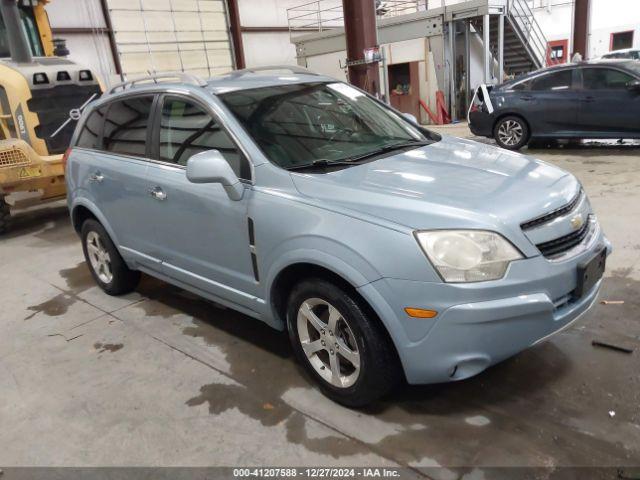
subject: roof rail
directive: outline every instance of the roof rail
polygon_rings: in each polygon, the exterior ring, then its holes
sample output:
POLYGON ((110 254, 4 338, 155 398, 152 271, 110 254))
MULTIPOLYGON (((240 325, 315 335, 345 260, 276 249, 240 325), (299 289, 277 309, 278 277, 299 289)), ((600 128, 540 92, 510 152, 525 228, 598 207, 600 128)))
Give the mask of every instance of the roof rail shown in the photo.
POLYGON ((232 77, 238 77, 243 76, 248 74, 252 74, 264 71, 285 70, 295 74, 317 75, 316 73, 309 70, 303 67, 292 65, 272 65, 270 66, 264 66, 254 67, 238 70, 232 71, 227 74, 232 77))
POLYGON ((109 89, 108 94, 112 94, 119 90, 123 91, 136 85, 142 83, 159 83, 159 81, 179 80, 181 82, 203 87, 208 84, 201 78, 195 75, 182 72, 169 72, 171 73, 155 74, 135 79, 118 84, 109 89))

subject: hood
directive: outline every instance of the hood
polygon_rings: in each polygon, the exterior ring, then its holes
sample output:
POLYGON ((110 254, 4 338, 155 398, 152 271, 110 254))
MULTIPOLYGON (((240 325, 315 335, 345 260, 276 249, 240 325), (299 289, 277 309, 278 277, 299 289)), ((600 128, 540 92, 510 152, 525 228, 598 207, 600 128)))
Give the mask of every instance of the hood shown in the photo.
POLYGON ((360 165, 324 174, 291 174, 294 183, 300 194, 326 204, 363 213, 414 229, 441 228, 483 228, 505 226, 519 229, 519 224, 567 204, 581 187, 574 176, 558 168, 531 157, 471 141, 443 136, 439 142, 360 165))

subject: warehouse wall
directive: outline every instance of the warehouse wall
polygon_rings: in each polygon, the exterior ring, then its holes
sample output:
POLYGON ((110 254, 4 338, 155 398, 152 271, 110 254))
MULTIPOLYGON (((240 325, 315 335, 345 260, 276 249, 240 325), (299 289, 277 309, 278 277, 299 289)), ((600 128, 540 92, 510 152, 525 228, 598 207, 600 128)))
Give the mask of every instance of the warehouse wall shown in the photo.
POLYGON ((304 3, 308 0, 238 0, 244 47, 245 59, 247 67, 264 65, 285 64, 296 64, 296 54, 294 45, 290 41, 287 17, 287 9, 304 3))
MULTIPOLYGON (((588 58, 596 58, 610 51, 610 43, 611 33, 626 31, 630 30, 634 31, 634 47, 640 48, 640 0, 591 0, 588 48, 589 53, 588 58)), ((567 39, 569 43, 569 51, 572 52, 572 30, 574 2, 569 0, 529 0, 536 18, 548 40, 562 40, 567 39)))
POLYGON ((594 0, 591 7, 590 26, 589 49, 591 57, 598 56, 610 51, 610 41, 611 33, 627 31, 633 31, 633 48, 640 48, 640 2, 637 0, 594 0))

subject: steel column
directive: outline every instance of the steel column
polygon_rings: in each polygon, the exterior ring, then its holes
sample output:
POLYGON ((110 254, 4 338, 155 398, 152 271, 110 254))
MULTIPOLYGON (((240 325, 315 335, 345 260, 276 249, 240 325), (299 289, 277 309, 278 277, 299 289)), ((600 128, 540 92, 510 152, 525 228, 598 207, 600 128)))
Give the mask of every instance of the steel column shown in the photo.
POLYGON ((245 61, 240 18, 239 10, 237 0, 227 0, 230 33, 232 38, 232 45, 234 56, 236 69, 241 69, 245 68, 245 61))
POLYGON ((381 53, 382 57, 381 62, 382 62, 383 82, 383 89, 384 101, 390 106, 390 94, 388 74, 388 67, 386 55, 386 49, 381 47, 381 53))
POLYGON ((471 89, 471 62, 470 39, 470 22, 468 19, 464 21, 464 31, 465 39, 464 37, 465 49, 465 109, 468 109, 470 100, 472 98, 471 89))
POLYGON ((490 64, 491 60, 490 41, 490 15, 487 14, 483 16, 483 46, 484 50, 483 61, 484 83, 491 83, 491 79, 490 64))
MULTIPOLYGON (((378 46, 377 38, 376 17, 374 0, 343 0, 343 8, 348 62, 364 61, 364 50, 378 46)), ((348 70, 349 82, 354 85, 374 95, 379 95, 379 71, 378 62, 367 64, 349 65, 348 70)))
POLYGON ((108 34, 109 43, 113 60, 116 73, 121 77, 121 81, 125 81, 124 77, 119 53, 112 22, 109 9, 107 4, 107 0, 100 0, 100 5, 103 16, 108 34))
POLYGON ((498 75, 498 84, 502 83, 504 78, 504 24, 505 16, 501 13, 498 17, 498 75))
POLYGON ((573 45, 573 51, 572 56, 576 53, 580 53, 584 59, 587 59, 588 54, 587 49, 589 26, 589 0, 575 0, 574 9, 573 45))
POLYGON ((455 34, 455 21, 449 21, 448 28, 449 58, 449 112, 452 120, 457 119, 456 110, 456 69, 455 34))

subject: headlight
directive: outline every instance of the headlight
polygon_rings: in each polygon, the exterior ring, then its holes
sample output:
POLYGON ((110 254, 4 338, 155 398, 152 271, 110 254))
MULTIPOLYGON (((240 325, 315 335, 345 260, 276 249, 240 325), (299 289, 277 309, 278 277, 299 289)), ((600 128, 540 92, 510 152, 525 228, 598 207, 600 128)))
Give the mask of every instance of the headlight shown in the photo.
POLYGON ((511 261, 523 258, 521 253, 509 242, 499 234, 490 231, 470 230, 441 230, 437 231, 421 231, 415 233, 417 239, 424 252, 446 282, 475 282, 499 279, 503 277, 511 261))

